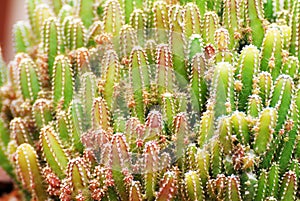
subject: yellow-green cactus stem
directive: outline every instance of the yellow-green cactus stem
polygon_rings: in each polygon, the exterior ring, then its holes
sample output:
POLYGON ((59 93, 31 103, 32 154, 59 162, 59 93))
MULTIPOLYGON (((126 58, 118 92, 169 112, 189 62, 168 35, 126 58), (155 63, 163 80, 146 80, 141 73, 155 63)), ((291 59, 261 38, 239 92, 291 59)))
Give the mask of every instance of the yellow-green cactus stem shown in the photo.
POLYGON ((265 153, 270 147, 269 147, 273 138, 273 133, 275 132, 275 128, 277 120, 277 113, 276 109, 272 108, 265 108, 260 114, 259 119, 253 129, 255 133, 255 137, 253 145, 253 147, 255 151, 258 155, 261 155, 265 153))
POLYGON ((86 42, 87 38, 86 33, 86 28, 85 28, 81 19, 76 17, 70 16, 69 16, 64 19, 63 26, 64 40, 64 44, 65 48, 71 51, 84 46, 86 42))
POLYGON ((126 177, 130 177, 131 164, 129 152, 129 147, 126 141, 125 135, 121 133, 118 133, 114 134, 111 140, 111 151, 110 155, 111 159, 110 160, 111 162, 112 174, 115 184, 115 186, 122 201, 124 201, 128 200, 129 195, 127 186, 126 181, 125 182, 126 177))
POLYGON ((95 0, 78 0, 80 1, 76 1, 76 5, 75 6, 76 10, 76 14, 81 18, 84 25, 87 29, 93 22, 94 16, 93 7, 94 9, 95 0))
POLYGON ((63 6, 64 4, 63 0, 52 0, 51 3, 54 11, 56 15, 60 13, 59 12, 63 6))
POLYGON ((247 9, 245 9, 247 22, 248 26, 251 28, 252 38, 253 44, 258 47, 260 47, 263 41, 264 35, 264 30, 265 22, 263 10, 262 5, 260 0, 247 0, 246 5, 245 5, 247 9))
POLYGON ((166 2, 162 1, 155 1, 154 3, 153 1, 153 6, 154 24, 155 36, 155 40, 158 44, 163 43, 167 43, 168 41, 169 31, 170 25, 168 13, 169 7, 166 2))
POLYGON ((195 0, 195 2, 196 4, 199 9, 200 15, 202 19, 204 15, 207 10, 207 1, 205 0, 195 0))
POLYGON ((58 106, 63 108, 66 109, 72 100, 73 96, 73 90, 74 86, 73 77, 73 72, 71 68, 70 62, 68 58, 62 55, 57 55, 59 56, 56 56, 53 68, 52 89, 53 95, 52 95, 54 107, 58 107, 58 106))
POLYGON ((69 130, 69 134, 71 137, 72 143, 74 146, 75 150, 82 152, 83 150, 83 146, 81 142, 81 138, 80 137, 83 131, 83 110, 81 105, 82 104, 75 100, 73 100, 70 104, 67 114, 70 123, 69 130))
POLYGON ((258 91, 258 93, 261 98, 262 104, 264 107, 269 106, 269 102, 271 97, 271 92, 273 85, 272 77, 271 74, 265 71, 263 71, 258 74, 256 79, 254 81, 255 87, 258 91))
POLYGON ((138 31, 129 25, 123 25, 120 31, 120 43, 119 47, 120 55, 121 58, 128 58, 133 48, 138 45, 137 32, 138 31))
POLYGON ((232 160, 229 160, 232 156, 233 151, 232 130, 231 120, 229 116, 223 116, 218 119, 218 126, 217 133, 219 133, 219 137, 218 135, 220 145, 220 149, 223 155, 223 162, 225 169, 228 174, 232 173, 233 169, 232 171, 233 167, 232 160))
POLYGON ((166 120, 166 124, 169 129, 171 129, 173 125, 173 119, 176 114, 176 106, 175 99, 173 94, 167 92, 162 95, 162 99, 163 115, 166 120))
POLYGON ((176 73, 176 78, 181 87, 182 86, 185 87, 187 83, 188 77, 185 58, 186 50, 185 30, 184 23, 184 17, 183 8, 178 5, 174 5, 170 7, 168 15, 170 21, 170 25, 169 46, 171 51, 173 55, 172 58, 173 63, 173 67, 176 73))
POLYGON ((204 112, 201 118, 199 131, 198 136, 198 144, 200 147, 201 148, 213 137, 214 131, 214 114, 213 110, 208 110, 204 112))
POLYGON ((250 96, 248 100, 247 113, 247 115, 249 115, 256 118, 257 116, 258 118, 260 111, 261 113, 262 107, 262 101, 260 96, 256 94, 254 94, 250 96))
POLYGON ((147 18, 146 14, 143 10, 139 9, 134 9, 130 16, 130 25, 137 31, 138 45, 144 47, 145 41, 146 43, 147 32, 146 27, 147 29, 147 18))
POLYGON ((263 170, 260 173, 260 175, 258 181, 257 188, 254 200, 257 201, 261 201, 265 200, 265 199, 267 192, 267 184, 268 174, 266 170, 265 169, 261 169, 263 170))
POLYGON ((288 75, 295 80, 299 78, 299 70, 300 66, 298 58, 293 56, 289 56, 289 58, 288 56, 284 62, 283 62, 281 70, 281 74, 286 74, 288 75))
POLYGON ((238 177, 233 175, 227 178, 227 183, 226 196, 225 200, 227 199, 233 201, 242 201, 242 198, 240 192, 240 182, 238 177))
POLYGON ((238 39, 242 38, 241 37, 241 27, 242 29, 241 21, 242 23, 241 16, 242 18, 241 14, 240 1, 236 0, 225 0, 224 3, 223 20, 223 24, 228 30, 230 37, 229 49, 231 49, 236 46, 238 39))
POLYGON ((204 44, 213 44, 215 43, 214 39, 214 35, 215 31, 219 28, 219 20, 218 15, 214 12, 210 11, 205 13, 202 26, 202 35, 204 40, 204 44))
POLYGON ((192 143, 188 144, 186 149, 185 152, 186 157, 185 164, 185 169, 188 170, 196 170, 197 166, 196 159, 196 154, 198 149, 195 143, 192 143))
POLYGON ((212 83, 211 97, 213 98, 214 103, 214 107, 215 117, 216 119, 222 115, 228 114, 231 113, 234 107, 234 103, 233 78, 233 69, 232 65, 227 62, 219 62, 215 67, 212 83))
POLYGON ((35 18, 35 10, 38 5, 42 3, 42 1, 40 0, 26 0, 26 3, 27 13, 31 27, 35 27, 36 26, 36 22, 34 18, 35 18))
POLYGON ((276 15, 277 12, 278 14, 278 12, 283 10, 284 6, 284 2, 276 1, 271 1, 269 0, 264 3, 264 9, 265 17, 269 20, 271 21, 275 19, 276 15))
POLYGON ((69 144, 71 141, 71 133, 69 133, 70 129, 70 120, 67 112, 63 110, 58 110, 56 113, 55 118, 56 116, 56 121, 55 125, 56 127, 56 131, 59 135, 60 140, 64 143, 69 144))
POLYGON ((67 4, 64 4, 60 10, 57 16, 58 20, 61 25, 63 25, 63 23, 66 17, 73 15, 74 11, 74 8, 71 6, 67 4))
POLYGON ((184 162, 184 156, 186 147, 185 142, 188 136, 185 135, 188 133, 189 133, 189 128, 188 124, 187 117, 186 113, 181 112, 175 116, 173 122, 174 136, 176 140, 175 145, 176 147, 175 156, 178 163, 179 168, 183 168, 184 162))
POLYGON ((144 131, 144 125, 140 123, 139 119, 135 117, 130 117, 126 122, 125 135, 130 147, 130 150, 136 150, 137 148, 137 142, 139 138, 140 140, 140 133, 144 131))
POLYGON ((137 116, 142 123, 144 122, 144 119, 146 107, 149 101, 150 87, 150 72, 148 60, 146 53, 139 47, 134 47, 130 55, 129 74, 133 99, 134 103, 133 114, 137 116))
POLYGON ((177 176, 175 171, 170 171, 166 172, 160 182, 159 190, 156 197, 155 201, 168 201, 172 200, 175 196, 177 191, 177 176))
POLYGON ((198 149, 196 155, 196 171, 200 180, 201 185, 203 190, 206 190, 206 187, 207 183, 210 178, 209 171, 210 173, 210 153, 204 149, 198 149))
POLYGON ((106 101, 102 97, 98 97, 93 100, 92 111, 92 127, 95 129, 101 128, 105 130, 107 130, 110 126, 110 114, 106 101))
POLYGON ((291 30, 292 33, 291 36, 290 53, 295 56, 299 58, 297 59, 300 59, 300 35, 299 31, 300 27, 299 23, 300 17, 300 2, 298 1, 294 1, 291 14, 291 30))
POLYGON ((17 53, 22 52, 27 52, 31 44, 31 31, 29 25, 29 24, 23 21, 18 21, 14 26, 14 32, 13 30, 14 36, 14 44, 15 50, 17 53))
POLYGON ((34 116, 35 120, 36 126, 40 129, 44 126, 48 124, 48 122, 52 121, 53 118, 52 113, 53 112, 52 109, 53 109, 51 101, 46 99, 37 99, 33 105, 32 108, 32 112, 34 116))
POLYGON ((30 131, 30 126, 29 122, 19 117, 15 117, 10 123, 10 127, 9 125, 11 139, 15 140, 16 144, 19 145, 26 143, 31 145, 35 144, 33 142, 33 140, 34 137, 30 131))
POLYGON ((104 23, 104 31, 111 34, 115 37, 118 36, 119 33, 124 23, 124 18, 123 11, 118 0, 107 0, 104 6, 104 15, 103 19, 104 23))
POLYGON ((250 133, 249 124, 245 113, 236 111, 231 116, 231 122, 233 129, 234 132, 238 139, 240 143, 247 146, 250 142, 250 133))
POLYGON ((158 90, 158 96, 160 96, 166 92, 173 93, 173 91, 175 87, 175 73, 173 68, 172 55, 170 50, 168 46, 164 44, 157 46, 156 55, 156 72, 157 70, 156 77, 156 82, 158 90))
POLYGON ((92 108, 94 99, 98 96, 97 83, 96 77, 93 73, 89 72, 85 73, 81 76, 81 90, 80 90, 82 106, 84 114, 84 123, 85 127, 89 128, 91 126, 92 118, 92 108))
POLYGON ((235 86, 235 90, 237 91, 238 109, 242 111, 245 111, 247 104, 247 102, 249 97, 252 93, 253 79, 259 71, 260 62, 259 55, 259 51, 257 47, 253 45, 249 45, 249 46, 244 47, 241 53, 236 67, 235 74, 236 79, 235 86))
POLYGON ((55 131, 52 125, 49 125, 42 128, 40 134, 40 140, 44 157, 46 161, 55 174, 61 179, 62 179, 66 176, 65 171, 67 167, 68 163, 68 156, 64 150, 63 149, 62 144, 58 137, 58 135, 55 131))
MULTIPOLYGON (((201 34, 201 17, 199 9, 196 3, 187 3, 184 7, 184 12, 185 26, 184 31, 185 29, 185 38, 191 38, 189 37, 193 34, 201 34)), ((202 14, 204 14, 203 12, 202 14)))
POLYGON ((281 35, 279 27, 275 25, 271 25, 267 28, 262 45, 261 56, 261 70, 263 71, 267 71, 271 73, 273 80, 276 80, 280 73, 280 69, 282 64, 282 50, 283 44, 281 35))
POLYGON ((157 176, 158 178, 159 162, 159 148, 156 142, 154 141, 150 141, 145 144, 145 147, 143 152, 145 163, 145 173, 144 177, 145 183, 145 196, 147 200, 154 200, 155 196, 155 191, 158 181, 157 176))
MULTIPOLYGON (((299 84, 296 89, 298 89, 295 92, 295 98, 296 110, 299 115, 300 107, 300 89, 299 84)), ((295 153, 296 157, 298 157, 299 159, 300 155, 300 145, 299 134, 298 136, 298 144, 297 142, 295 153)), ((298 119, 299 121, 299 117, 298 115, 298 119)), ((296 121, 295 123, 297 123, 296 121)))
POLYGON ((247 201, 254 200, 254 196, 257 188, 258 182, 257 178, 256 173, 252 172, 246 172, 240 177, 241 179, 241 189, 240 191, 242 195, 243 200, 247 201))
POLYGON ((270 106, 275 108, 277 109, 279 113, 278 115, 279 117, 276 129, 280 129, 280 128, 286 120, 288 112, 289 112, 291 107, 290 107, 292 100, 293 91, 295 87, 294 88, 294 83, 291 77, 283 74, 279 76, 274 85, 274 87, 272 97, 270 101, 270 106))
POLYGON ((283 49, 289 51, 291 40, 291 27, 290 27, 286 25, 281 25, 279 26, 281 33, 282 37, 283 49))
POLYGON ((26 143, 24 143, 17 148, 16 154, 16 158, 15 162, 16 168, 17 173, 23 185, 28 191, 32 193, 33 200, 34 199, 40 201, 46 200, 48 197, 44 186, 43 181, 44 180, 41 174, 41 170, 40 165, 38 162, 38 157, 36 152, 32 146, 26 143))
POLYGON ((49 18, 44 22, 42 32, 42 36, 43 52, 47 57, 48 61, 48 72, 51 78, 52 76, 53 70, 53 66, 55 59, 56 55, 59 54, 60 50, 60 46, 62 45, 62 40, 60 31, 60 27, 58 23, 56 18, 49 18))
POLYGON ((211 140, 211 153, 210 160, 211 168, 210 168, 212 172, 213 177, 215 177, 222 172, 223 168, 224 169, 222 165, 222 159, 223 155, 222 154, 219 140, 216 137, 211 140))
MULTIPOLYGON (((275 158, 278 160, 281 172, 285 171, 290 163, 292 158, 292 155, 297 144, 297 136, 299 133, 299 116, 297 113, 297 107, 294 102, 292 102, 290 107, 291 107, 290 111, 288 115, 289 119, 287 120, 286 121, 285 125, 285 129, 287 133, 283 138, 282 142, 282 146, 278 146, 280 150, 279 151, 279 156, 275 158)), ((295 97, 292 98, 295 99, 295 97)))
POLYGON ((205 195, 203 190, 203 186, 201 184, 201 179, 198 177, 197 172, 193 171, 190 171, 185 173, 185 187, 189 200, 193 200, 204 201, 205 199, 205 195))
POLYGON ((109 50, 105 52, 104 57, 101 64, 103 68, 102 77, 101 76, 102 82, 99 91, 103 96, 107 104, 108 109, 111 110, 114 105, 115 97, 115 93, 117 89, 118 83, 119 85, 120 76, 120 72, 121 68, 117 54, 114 50, 109 50))
POLYGON ((191 102, 194 110, 200 113, 204 108, 204 106, 208 96, 208 86, 207 82, 204 77, 206 70, 206 62, 204 57, 202 53, 198 53, 192 58, 191 63, 190 84, 190 90, 191 102))
POLYGON ((33 20, 34 24, 31 25, 33 31, 39 40, 41 37, 42 31, 44 22, 50 17, 54 16, 50 7, 46 4, 38 4, 35 9, 34 11, 33 20))
POLYGON ((189 63, 190 66, 191 64, 191 62, 194 56, 198 53, 203 53, 203 42, 202 38, 200 34, 192 34, 188 39, 188 41, 187 56, 189 63))
POLYGON ((78 157, 69 161, 68 165, 66 170, 67 174, 65 185, 69 187, 69 191, 71 191, 72 198, 75 200, 90 200, 90 193, 88 189, 88 185, 90 176, 90 173, 88 169, 81 158, 78 157))
POLYGON ((272 196, 276 198, 279 192, 279 179, 280 181, 279 174, 279 165, 277 163, 273 163, 270 168, 268 173, 267 186, 267 196, 270 197, 272 196))
POLYGON ((296 175, 293 171, 289 171, 285 173, 283 177, 280 192, 280 200, 285 201, 291 200, 295 200, 295 197, 297 189, 297 179, 296 175))
POLYGON ((275 136, 274 134, 272 142, 270 145, 270 149, 267 154, 263 161, 262 166, 267 167, 270 163, 273 157, 274 157, 274 153, 277 151, 280 144, 282 138, 282 134, 281 133, 285 131, 282 128, 282 127, 287 119, 289 110, 292 106, 291 104, 294 87, 294 84, 290 76, 286 75, 280 75, 276 81, 274 85, 274 87, 272 97, 270 102, 270 106, 276 109, 278 113, 277 123, 275 127, 274 126, 275 132, 275 136))
POLYGON ((227 50, 229 50, 230 36, 228 30, 224 28, 218 28, 215 32, 214 38, 215 37, 214 41, 217 49, 217 51, 214 57, 214 59, 216 63, 221 62, 227 62, 232 63, 233 56, 231 52, 227 50))
POLYGON ((127 23, 131 22, 130 21, 130 15, 133 13, 134 9, 143 9, 144 3, 142 0, 119 0, 121 6, 123 11, 124 11, 125 21, 127 23))
POLYGON ((38 93, 40 90, 40 83, 37 71, 37 69, 36 65, 31 58, 22 58, 20 62, 18 67, 19 69, 19 75, 18 73, 19 80, 19 86, 24 100, 30 100, 28 101, 33 102, 37 99, 38 93))

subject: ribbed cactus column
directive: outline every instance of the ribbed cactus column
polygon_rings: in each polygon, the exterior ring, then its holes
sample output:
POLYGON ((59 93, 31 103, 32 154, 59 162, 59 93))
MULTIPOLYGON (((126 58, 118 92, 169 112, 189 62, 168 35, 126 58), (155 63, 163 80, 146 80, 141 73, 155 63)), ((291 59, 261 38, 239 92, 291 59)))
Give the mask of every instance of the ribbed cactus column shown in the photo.
POLYGON ((34 199, 39 200, 46 200, 47 198, 48 197, 43 184, 43 178, 41 174, 41 171, 40 166, 38 162, 37 154, 32 146, 26 143, 24 143, 17 148, 16 153, 16 163, 17 173, 23 185, 26 189, 32 193, 34 199))
POLYGON ((247 20, 251 29, 252 37, 253 44, 258 47, 260 47, 262 43, 264 35, 264 30, 265 22, 263 10, 261 1, 259 0, 247 0, 246 5, 246 10, 245 8, 246 16, 247 20))
POLYGON ((210 96, 213 98, 214 104, 215 118, 217 118, 221 116, 221 115, 230 114, 234 107, 233 78, 233 69, 232 65, 227 62, 219 62, 215 67, 213 78, 211 94, 210 96))
POLYGON ((300 59, 300 46, 299 48, 300 42, 300 36, 299 31, 300 27, 299 23, 300 15, 300 2, 297 0, 293 3, 291 22, 291 33, 292 31, 291 40, 290 53, 295 56, 299 58, 297 59, 300 59))

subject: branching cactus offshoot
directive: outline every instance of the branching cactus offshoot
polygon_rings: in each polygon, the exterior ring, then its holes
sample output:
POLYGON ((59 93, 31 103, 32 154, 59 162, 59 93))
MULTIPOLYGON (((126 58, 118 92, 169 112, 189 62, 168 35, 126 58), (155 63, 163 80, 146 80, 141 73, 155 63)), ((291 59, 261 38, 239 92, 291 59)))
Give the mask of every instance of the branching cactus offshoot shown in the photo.
POLYGON ((177 201, 181 200, 214 201, 262 201, 267 200, 296 201, 300 199, 300 0, 171 0, 50 0, 49 5, 42 0, 26 0, 28 20, 16 23, 13 30, 16 56, 7 65, 0 57, 0 165, 13 179, 23 200, 103 201, 177 201))

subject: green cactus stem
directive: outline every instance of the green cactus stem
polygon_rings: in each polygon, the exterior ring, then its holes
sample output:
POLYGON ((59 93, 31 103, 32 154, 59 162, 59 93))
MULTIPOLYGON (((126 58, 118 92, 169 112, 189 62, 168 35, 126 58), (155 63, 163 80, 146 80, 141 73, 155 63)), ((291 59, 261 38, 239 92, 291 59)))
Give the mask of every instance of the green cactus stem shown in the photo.
POLYGON ((38 128, 40 129, 44 126, 48 124, 53 119, 52 112, 53 107, 52 106, 52 102, 46 99, 37 99, 35 103, 33 104, 32 108, 32 112, 35 118, 35 122, 38 128))
POLYGON ((238 108, 239 110, 244 111, 246 108, 246 104, 247 106, 248 99, 252 92, 253 80, 253 79, 256 75, 259 69, 260 64, 258 63, 260 62, 259 57, 259 52, 258 48, 252 45, 251 45, 244 47, 240 55, 235 73, 236 80, 235 84, 235 88, 237 92, 238 108))
POLYGON ((60 141, 57 134, 54 130, 53 126, 46 126, 41 129, 41 132, 40 139, 41 143, 44 157, 51 168, 56 175, 61 179, 65 177, 65 169, 67 168, 68 162, 68 156, 63 149, 60 141))
POLYGON ((291 40, 290 49, 290 53, 295 56, 299 59, 300 59, 300 51, 299 44, 300 38, 299 29, 300 25, 299 27, 300 9, 300 5, 299 1, 294 1, 292 9, 291 26, 291 40))
POLYGON ((145 144, 145 146, 144 151, 143 151, 145 163, 145 196, 147 199, 148 200, 153 200, 155 197, 155 190, 158 182, 157 175, 158 177, 159 159, 159 148, 156 142, 154 141, 150 141, 145 144))
POLYGON ((37 99, 38 93, 40 90, 40 83, 37 72, 36 71, 37 68, 35 64, 32 60, 28 58, 25 58, 21 60, 19 64, 19 86, 23 96, 24 100, 28 100, 32 102, 33 102, 37 99))
POLYGON ((43 184, 43 178, 41 174, 41 171, 40 166, 38 162, 37 154, 32 146, 26 143, 24 143, 17 148, 16 153, 16 170, 19 177, 23 185, 28 191, 32 193, 33 199, 40 200, 46 200, 47 198, 48 197, 43 184))
POLYGON ((188 196, 189 199, 192 200, 196 200, 201 201, 205 200, 204 191, 203 193, 203 188, 200 182, 200 178, 198 177, 197 172, 193 171, 188 171, 190 172, 185 173, 185 186, 188 196))
POLYGON ((230 113, 233 109, 234 105, 233 94, 233 68, 230 63, 224 62, 220 62, 216 65, 213 77, 212 89, 211 93, 211 97, 213 97, 214 103, 215 118, 217 118, 223 115, 230 113))
POLYGON ((148 59, 145 52, 140 48, 133 48, 130 57, 129 75, 130 77, 132 88, 132 94, 134 102, 134 111, 133 113, 138 117, 141 122, 144 122, 144 119, 146 107, 149 102, 150 86, 150 79, 149 66, 148 59))
POLYGON ((53 85, 52 84, 53 97, 53 101, 54 107, 58 107, 67 108, 71 101, 72 101, 73 95, 73 72, 71 68, 70 62, 68 58, 62 55, 58 55, 55 59, 54 65, 53 68, 53 77, 52 81, 53 85))
POLYGON ((274 81, 280 74, 280 70, 282 63, 282 50, 283 44, 281 35, 279 27, 273 26, 275 25, 271 25, 267 28, 266 33, 262 44, 262 48, 261 55, 262 53, 261 66, 261 70, 270 72, 274 81))
POLYGON ((247 9, 245 9, 246 13, 246 17, 250 28, 251 28, 252 38, 253 44, 258 47, 260 47, 263 41, 264 33, 265 20, 264 17, 262 5, 260 0, 247 0, 246 5, 245 5, 247 9))

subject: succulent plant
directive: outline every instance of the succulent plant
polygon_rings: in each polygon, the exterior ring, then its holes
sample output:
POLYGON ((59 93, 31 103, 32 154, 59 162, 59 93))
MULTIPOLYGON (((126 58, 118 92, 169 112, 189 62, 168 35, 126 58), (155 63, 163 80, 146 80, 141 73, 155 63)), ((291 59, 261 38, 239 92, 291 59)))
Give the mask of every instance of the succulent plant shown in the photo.
POLYGON ((218 0, 172 0, 123 0, 52 0, 50 6, 40 0, 26 0, 29 22, 19 21, 14 28, 16 56, 6 65, 0 58, 0 164, 14 180, 24 200, 78 200, 111 200, 132 201, 153 200, 160 201, 183 200, 247 201, 280 200, 285 201, 300 200, 300 85, 299 81, 300 43, 300 1, 218 0))

